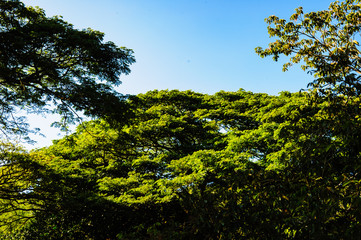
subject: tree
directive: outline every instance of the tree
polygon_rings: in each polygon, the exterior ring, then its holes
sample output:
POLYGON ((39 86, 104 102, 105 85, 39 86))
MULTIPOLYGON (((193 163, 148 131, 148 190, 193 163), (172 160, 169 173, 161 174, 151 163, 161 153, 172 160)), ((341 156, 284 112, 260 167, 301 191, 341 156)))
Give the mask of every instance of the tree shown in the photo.
MULTIPOLYGON (((238 236, 239 229, 248 229, 241 219, 245 219, 256 211, 256 206, 247 212, 239 207, 239 191, 255 181, 250 179, 249 174, 265 169, 269 165, 265 151, 278 151, 282 144, 266 145, 261 140, 257 142, 250 139, 262 129, 262 122, 259 118, 265 111, 284 105, 288 95, 281 100, 262 94, 254 94, 242 91, 235 93, 221 92, 211 96, 191 92, 167 91, 155 91, 131 97, 127 102, 132 114, 126 124, 113 128, 105 121, 100 120, 84 123, 75 133, 45 149, 30 154, 33 164, 25 161, 17 165, 19 170, 23 165, 23 171, 28 171, 30 182, 20 185, 27 189, 32 186, 31 191, 24 195, 12 195, 12 199, 21 199, 27 196, 38 205, 39 209, 32 208, 28 210, 22 206, 23 202, 11 209, 33 218, 19 232, 31 239, 31 236, 42 236, 46 239, 56 239, 60 236, 70 239, 85 238, 115 238, 116 235, 131 238, 160 237, 172 239, 204 237, 209 238, 238 236), (239 137, 247 138, 251 140, 240 148, 233 147, 239 137), (260 158, 259 165, 248 160, 260 158)), ((3 209, 9 212, 4 203, 3 209)))
POLYGON ((5 213, 0 216, 7 230, 5 239, 23 237, 27 239, 117 239, 199 239, 268 239, 272 238, 283 239, 291 238, 308 239, 351 239, 359 236, 361 219, 359 193, 360 186, 359 167, 359 157, 355 157, 352 146, 337 127, 339 116, 330 116, 328 108, 333 107, 329 102, 309 103, 307 93, 283 93, 276 97, 263 94, 255 94, 241 90, 237 92, 220 92, 213 95, 174 91, 155 91, 130 97, 127 102, 131 114, 126 124, 112 125, 101 119, 83 123, 75 133, 55 142, 52 146, 29 153, 10 150, 6 155, 11 162, 2 173, 14 180, 0 185, 0 190, 14 190, 0 204, 0 209, 5 213), (10 224, 9 219, 21 223, 28 219, 27 224, 10 224), (13 204, 10 209, 8 203, 11 199, 13 204))
MULTIPOLYGON (((359 172, 361 165, 361 143, 360 98, 354 87, 341 87, 346 78, 339 70, 333 72, 326 67, 329 58, 325 56, 325 70, 318 65, 320 59, 308 52, 310 40, 306 39, 293 46, 296 57, 306 56, 305 65, 319 74, 315 87, 317 98, 309 98, 309 94, 303 92, 295 93, 284 92, 277 96, 247 92, 219 92, 213 95, 200 94, 189 91, 154 91, 129 97, 123 102, 128 109, 115 109, 115 114, 84 123, 72 134, 55 142, 52 146, 27 153, 10 145, 2 144, 0 175, 0 220, 3 239, 214 239, 358 239, 361 233, 361 176, 359 172), (110 117, 127 120, 117 124, 107 121, 110 117)), ((271 44, 270 50, 259 50, 261 54, 267 55, 287 53, 286 42, 271 44)), ((347 1, 341 4, 335 3, 330 5, 353 9, 355 1, 347 1)), ((282 19, 272 31, 282 30, 282 19)), ((284 35, 294 28, 287 28, 285 23, 284 35)), ((313 39, 315 45, 321 48, 322 44, 313 39)), ((300 31, 307 22, 302 20, 300 31)), ((310 17, 321 13, 305 14, 310 17)))
MULTIPOLYGON (((28 170, 33 181, 22 185, 25 189, 14 193, 12 200, 26 196, 38 198, 40 209, 32 209, 28 211, 20 204, 9 210, 6 203, 1 206, 4 211, 21 210, 23 215, 33 217, 27 226, 20 228, 20 232, 28 236, 44 236, 45 240, 62 236, 69 239, 90 238, 113 238, 119 234, 125 237, 137 237, 159 235, 171 237, 178 232, 174 229, 181 228, 187 214, 182 208, 177 196, 177 189, 188 184, 189 179, 172 180, 175 176, 170 166, 171 162, 202 150, 222 150, 225 146, 224 138, 225 133, 220 132, 220 128, 227 129, 238 126, 245 128, 249 119, 245 117, 231 117, 237 115, 231 106, 226 116, 220 110, 221 101, 227 109, 224 99, 247 99, 248 93, 232 94, 220 94, 217 100, 202 94, 174 91, 154 91, 146 94, 131 97, 127 100, 131 116, 126 124, 113 128, 104 119, 88 122, 79 127, 77 132, 57 142, 51 148, 31 153, 29 157, 37 167, 35 171, 31 170, 28 163, 18 164, 18 169, 28 170), (28 185, 32 186, 31 191, 26 192, 28 185), (28 193, 22 196, 20 192, 28 193)), ((179 234, 193 234, 182 230, 179 234)), ((10 190, 13 186, 4 186, 10 190)))
POLYGON ((304 14, 301 7, 291 16, 289 21, 272 16, 267 19, 269 36, 279 38, 274 42, 270 43, 268 49, 256 48, 256 52, 262 57, 271 56, 277 61, 280 55, 290 56, 290 61, 284 64, 283 70, 287 70, 293 63, 302 63, 302 69, 315 76, 315 80, 308 85, 313 90, 307 104, 297 110, 299 116, 292 120, 290 125, 279 132, 278 138, 283 140, 288 146, 284 152, 288 158, 285 169, 288 174, 288 183, 293 182, 298 188, 309 192, 309 197, 295 190, 292 198, 298 194, 305 203, 299 208, 293 208, 287 215, 295 217, 292 221, 296 224, 288 229, 296 237, 303 238, 318 237, 354 239, 360 232, 360 219, 359 186, 360 178, 358 172, 360 168, 360 113, 360 62, 359 37, 361 16, 360 11, 361 3, 357 0, 346 0, 342 2, 337 1, 330 4, 328 10, 308 13, 304 14), (297 221, 305 226, 302 230, 297 225, 297 221), (309 108, 309 113, 302 111, 309 108), (299 178, 299 182, 291 180, 299 178), (303 186, 302 181, 308 184, 303 186), (313 230, 308 230, 311 225, 313 230))
MULTIPOLYGON (((360 79, 361 55, 359 47, 359 34, 361 30, 361 3, 357 0, 346 0, 342 2, 337 1, 330 4, 328 10, 308 13, 304 14, 302 7, 298 8, 288 21, 271 16, 265 20, 269 24, 268 31, 270 36, 278 38, 275 42, 270 43, 268 49, 256 48, 256 52, 262 57, 271 56, 277 61, 280 55, 290 56, 290 61, 284 64, 283 70, 287 70, 293 63, 302 63, 302 68, 315 76, 315 80, 307 85, 313 89, 312 102, 323 107, 317 115, 328 120, 320 125, 323 129, 314 129, 315 132, 325 132, 314 139, 320 142, 319 154, 327 149, 332 151, 326 153, 327 161, 323 155, 323 161, 330 163, 329 167, 336 171, 337 167, 349 172, 354 172, 359 168, 360 146, 360 124, 358 120, 361 113, 359 102, 361 90, 360 79)), ((321 156, 312 155, 309 161, 314 161, 321 156)), ((313 119, 307 128, 312 127, 317 120, 313 119)), ((300 156, 299 160, 304 159, 300 156)))
POLYGON ((134 63, 133 51, 124 47, 120 48, 111 42, 103 42, 104 34, 91 29, 81 30, 74 29, 72 25, 66 22, 59 17, 47 17, 42 9, 29 7, 17 0, 0 0, 0 107, 1 113, 0 118, 1 130, 3 134, 18 133, 26 134, 28 130, 26 122, 22 117, 18 117, 14 114, 15 110, 20 109, 37 113, 52 111, 61 115, 65 122, 72 122, 76 117, 78 111, 83 111, 85 115, 90 116, 115 117, 114 111, 121 111, 123 104, 123 96, 113 90, 113 86, 120 84, 119 75, 123 73, 127 75, 130 71, 129 65, 134 63))
POLYGON ((346 0, 342 2, 337 1, 330 4, 328 10, 308 13, 304 14, 302 7, 296 9, 296 13, 291 16, 289 21, 271 15, 266 21, 269 25, 268 30, 270 37, 277 37, 276 41, 269 44, 268 49, 256 48, 256 52, 262 57, 273 56, 274 61, 278 61, 280 55, 290 56, 290 61, 283 65, 284 72, 293 64, 298 63, 302 63, 302 69, 315 76, 316 79, 308 85, 317 90, 319 94, 323 95, 332 96, 342 94, 349 96, 359 95, 361 90, 360 79, 361 56, 359 46, 359 33, 361 29, 361 5, 359 0, 346 0))

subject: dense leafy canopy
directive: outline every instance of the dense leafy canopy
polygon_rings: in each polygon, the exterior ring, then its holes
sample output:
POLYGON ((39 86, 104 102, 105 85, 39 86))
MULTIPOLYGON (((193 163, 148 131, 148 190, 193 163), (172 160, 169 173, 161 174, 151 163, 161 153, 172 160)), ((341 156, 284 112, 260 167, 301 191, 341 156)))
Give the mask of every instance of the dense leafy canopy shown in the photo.
POLYGON ((52 109, 63 116, 65 121, 73 121, 77 111, 84 111, 85 115, 96 116, 111 116, 114 111, 121 111, 122 96, 113 90, 113 86, 120 84, 119 75, 123 73, 127 74, 130 72, 129 65, 135 61, 131 50, 117 47, 113 42, 103 42, 104 34, 90 29, 82 30, 74 29, 72 25, 64 21, 59 17, 46 17, 44 11, 38 8, 25 7, 23 3, 16 0, 0 0, 0 7, 0 130, 6 135, 13 133, 27 133, 26 122, 15 115, 16 110, 20 109, 37 113, 52 109))
MULTIPOLYGON (((99 120, 83 123, 74 134, 56 142, 51 147, 28 154, 9 150, 5 153, 10 163, 2 168, 18 181, 1 185, 3 189, 16 189, 3 198, 2 210, 10 222, 16 220, 15 224, 4 221, 5 225, 19 230, 19 234, 27 239, 39 238, 48 239, 115 239, 117 235, 121 239, 193 239, 197 238, 212 239, 324 238, 333 239, 352 238, 360 234, 359 162, 360 154, 358 150, 360 131, 346 134, 348 121, 342 112, 336 111, 334 116, 329 115, 330 102, 315 103, 308 100, 308 95, 304 93, 293 94, 285 92, 277 97, 241 91, 235 92, 221 92, 211 95, 174 91, 154 91, 131 97, 127 103, 132 116, 127 123, 113 128, 105 121, 99 120), (16 155, 22 156, 13 160, 9 159, 16 155), (25 172, 20 177, 15 171, 25 172), (9 202, 17 202, 10 208, 9 202)), ((351 110, 358 107, 359 98, 355 99, 356 105, 347 104, 351 110)), ((354 126, 358 125, 359 120, 355 120, 354 126)))
MULTIPOLYGON (((4 239, 358 239, 361 234, 361 178, 359 174, 361 166, 361 100, 358 90, 358 50, 356 41, 358 30, 359 1, 347 0, 341 3, 332 3, 329 10, 302 15, 302 9, 297 9, 290 22, 273 17, 269 18, 271 36, 280 37, 266 49, 256 49, 261 56, 273 55, 277 59, 280 54, 292 55, 291 62, 301 62, 317 76, 313 86, 317 96, 305 92, 295 93, 283 92, 276 96, 247 92, 241 89, 236 92, 219 92, 213 95, 202 94, 189 91, 153 91, 123 99, 119 108, 114 107, 101 118, 80 124, 73 134, 54 142, 53 146, 28 152, 12 144, 2 143, 0 155, 0 229, 4 239)), ((81 89, 89 79, 98 85, 97 79, 92 75, 75 80, 81 89)))

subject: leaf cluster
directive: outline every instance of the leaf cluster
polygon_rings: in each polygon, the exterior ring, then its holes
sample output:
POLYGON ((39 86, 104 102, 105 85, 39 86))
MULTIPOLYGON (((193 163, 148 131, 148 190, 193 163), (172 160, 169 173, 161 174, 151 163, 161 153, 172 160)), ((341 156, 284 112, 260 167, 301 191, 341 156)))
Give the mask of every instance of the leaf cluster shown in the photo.
POLYGON ((38 113, 48 113, 50 110, 61 115, 65 123, 74 121, 78 116, 78 111, 83 111, 85 115, 90 116, 115 117, 111 114, 116 109, 121 112, 123 96, 113 90, 113 87, 120 84, 119 76, 130 72, 130 65, 135 62, 132 50, 122 47, 117 47, 113 42, 104 42, 104 33, 90 29, 78 30, 58 16, 52 17, 47 17, 42 9, 29 7, 17 0, 0 0, 0 118, 1 128, 4 134, 18 133, 27 134, 27 126, 14 115, 18 109, 38 113))
POLYGON ((361 5, 358 0, 348 0, 341 2, 336 1, 330 4, 329 9, 316 12, 304 13, 302 7, 296 9, 294 14, 290 17, 289 21, 271 15, 266 21, 269 25, 268 30, 270 37, 274 37, 278 39, 270 44, 268 48, 264 49, 260 47, 256 47, 256 53, 262 57, 272 56, 276 62, 281 55, 290 56, 289 61, 282 66, 284 71, 294 64, 302 63, 301 68, 314 76, 315 80, 309 84, 309 87, 318 90, 318 94, 329 96, 341 94, 353 96, 360 94, 360 59, 359 38, 361 15, 360 11, 361 5))

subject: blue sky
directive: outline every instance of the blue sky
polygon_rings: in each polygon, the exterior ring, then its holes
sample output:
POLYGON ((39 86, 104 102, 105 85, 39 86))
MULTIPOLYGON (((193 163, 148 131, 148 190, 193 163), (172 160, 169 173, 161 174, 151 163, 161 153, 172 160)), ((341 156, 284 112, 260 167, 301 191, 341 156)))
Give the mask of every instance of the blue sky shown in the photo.
MULTIPOLYGON (((272 14, 282 18, 287 18, 293 13, 295 8, 303 6, 305 12, 327 9, 331 1, 327 0, 255 0, 251 1, 237 0, 97 0, 64 0, 60 1, 38 0, 24 0, 25 5, 38 6, 44 9, 48 16, 59 15, 79 29, 90 28, 98 30, 105 33, 105 40, 114 42, 118 45, 133 49, 137 62, 133 65, 131 74, 127 76, 122 76, 122 85, 116 89, 123 94, 134 94, 146 92, 155 89, 168 89, 191 90, 199 92, 212 94, 221 90, 236 91, 240 88, 255 92, 263 92, 274 95, 282 91, 289 91, 294 92, 306 87, 307 83, 313 79, 296 65, 287 72, 282 72, 282 64, 286 58, 281 58, 279 62, 273 62, 271 58, 262 59, 253 51, 257 46, 266 47, 271 40, 267 33, 267 25, 263 20, 272 14)), ((48 136, 47 141, 53 137, 48 136)))

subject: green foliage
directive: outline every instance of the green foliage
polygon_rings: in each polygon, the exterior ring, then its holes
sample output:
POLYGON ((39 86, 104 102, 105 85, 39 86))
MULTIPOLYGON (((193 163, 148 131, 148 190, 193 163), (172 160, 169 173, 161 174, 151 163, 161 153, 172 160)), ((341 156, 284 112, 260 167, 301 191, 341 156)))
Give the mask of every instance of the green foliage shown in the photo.
POLYGON ((348 0, 341 2, 337 1, 330 4, 329 9, 316 12, 304 13, 302 7, 296 9, 296 12, 290 18, 288 22, 275 16, 271 16, 265 20, 269 24, 268 31, 270 37, 277 37, 276 41, 269 44, 268 49, 256 48, 256 51, 261 57, 272 56, 276 62, 280 55, 290 56, 290 61, 284 64, 283 69, 284 71, 294 64, 302 63, 302 69, 314 75, 316 79, 309 86, 318 90, 320 95, 334 96, 332 95, 343 94, 353 96, 360 94, 360 65, 361 61, 358 38, 360 30, 361 6, 359 0, 348 0))
MULTIPOLYGON (((28 153, 8 142, 1 142, 0 169, 0 238, 7 239, 359 239, 361 234, 361 178, 359 174, 361 166, 361 137, 360 102, 356 67, 358 60, 356 45, 347 44, 358 30, 358 0, 331 4, 329 11, 305 14, 298 8, 290 23, 271 16, 268 21, 276 26, 269 29, 271 35, 281 38, 265 50, 257 49, 261 56, 273 55, 277 61, 279 54, 294 55, 290 61, 304 62, 306 69, 311 69, 317 78, 314 83, 318 97, 313 99, 309 93, 294 93, 284 92, 277 96, 247 92, 242 89, 236 92, 218 92, 212 96, 188 91, 154 91, 129 97, 117 108, 112 108, 109 115, 79 125, 75 133, 55 142, 52 146, 28 153), (348 51, 347 60, 342 51, 348 51)), ((8 2, 16 5, 16 1, 8 2)))
POLYGON ((19 0, 0 0, 0 101, 0 129, 4 135, 19 134, 25 134, 29 131, 23 118, 16 117, 14 113, 19 108, 25 111, 40 113, 52 111, 63 116, 63 123, 73 122, 77 116, 75 111, 84 111, 85 115, 91 116, 114 117, 113 112, 122 111, 122 96, 113 90, 113 86, 120 84, 119 75, 123 73, 127 75, 130 71, 129 66, 135 61, 131 49, 117 47, 113 42, 103 42, 104 34, 91 29, 81 30, 74 29, 72 25, 66 22, 59 17, 46 17, 44 11, 38 8, 25 7, 19 0), (49 104, 55 107, 49 109, 49 104))
MULTIPOLYGON (((241 91, 235 92, 221 92, 211 95, 174 91, 154 91, 130 97, 127 101, 128 112, 132 113, 127 121, 115 127, 102 119, 81 124, 75 133, 61 140, 56 141, 53 146, 24 155, 28 160, 23 163, 22 170, 29 172, 29 178, 19 182, 32 184, 31 191, 26 192, 25 196, 32 196, 39 209, 22 209, 23 213, 32 216, 26 225, 16 226, 24 239, 57 239, 61 238, 74 239, 115 239, 117 235, 121 239, 276 239, 289 238, 312 239, 353 239, 360 234, 359 168, 360 164, 358 118, 349 118, 348 114, 356 114, 361 99, 339 97, 338 108, 326 101, 309 101, 306 93, 281 93, 278 97, 241 91), (32 170, 29 165, 37 167, 32 170)), ((14 198, 23 196, 14 192, 14 198)), ((31 202, 19 202, 19 206, 31 202)))

